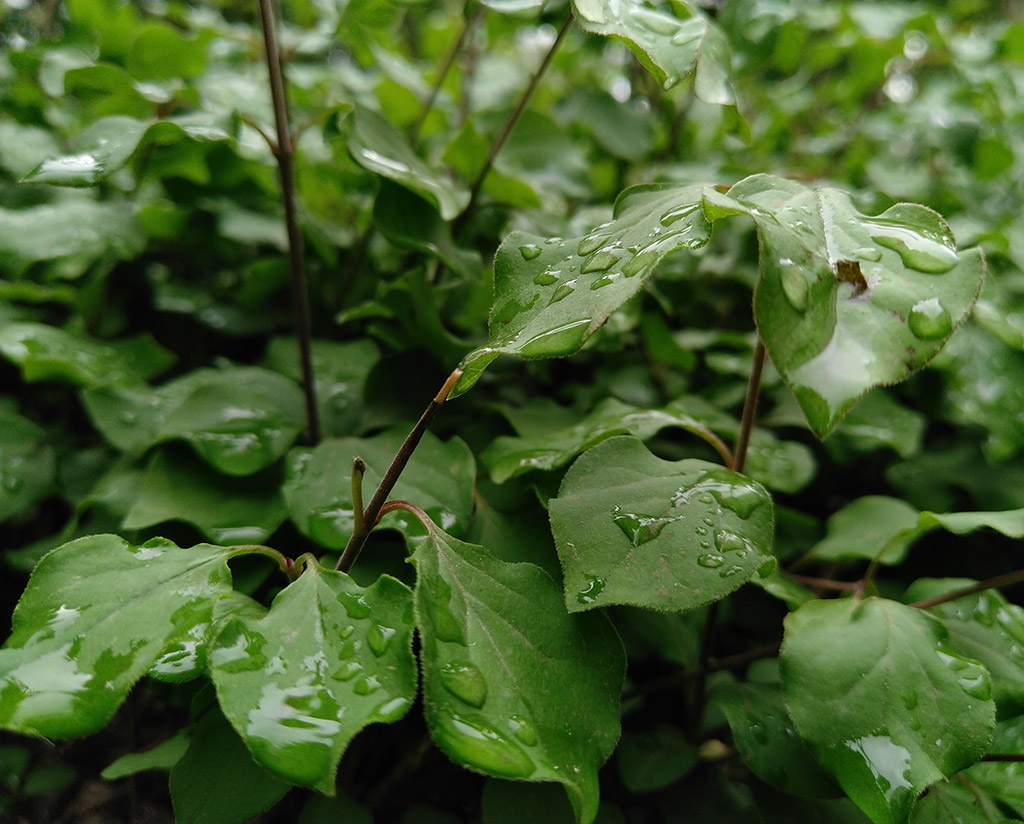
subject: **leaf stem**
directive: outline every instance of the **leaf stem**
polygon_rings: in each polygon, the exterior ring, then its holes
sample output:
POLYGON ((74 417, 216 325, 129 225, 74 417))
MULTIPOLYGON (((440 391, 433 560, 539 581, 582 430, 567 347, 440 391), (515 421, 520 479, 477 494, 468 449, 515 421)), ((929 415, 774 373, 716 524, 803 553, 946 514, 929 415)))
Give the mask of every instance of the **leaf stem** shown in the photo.
POLYGON ((294 147, 290 134, 280 53, 276 42, 274 18, 270 0, 260 0, 259 5, 277 137, 275 155, 279 172, 287 233, 292 301, 295 318, 306 410, 308 435, 309 441, 314 445, 320 442, 321 433, 312 365, 311 346, 312 335, 302 236, 298 223, 295 193, 294 171, 292 161, 294 147))
POLYGON ((348 572, 358 557, 370 533, 381 515, 384 505, 426 430, 462 374, 462 370, 456 368, 448 377, 441 388, 427 407, 401 446, 364 511, 362 528, 354 530, 336 566, 337 570, 348 572))
POLYGON ((560 28, 554 41, 527 85, 515 108, 506 121, 501 131, 491 147, 488 157, 471 187, 470 198, 466 206, 452 223, 452 235, 457 235, 471 216, 484 181, 500 151, 507 141, 515 125, 525 109, 558 48, 565 36, 573 20, 571 11, 560 28))
POLYGON ((438 71, 438 75, 427 97, 420 109, 413 125, 410 130, 410 142, 415 145, 419 137, 420 131, 426 119, 433 107, 437 96, 469 33, 484 11, 485 7, 481 3, 465 21, 457 38, 444 57, 438 71))
POLYGON ((364 461, 358 456, 353 459, 351 478, 351 489, 353 505, 353 510, 354 532, 362 532, 364 529, 362 483, 366 467, 364 461))
POLYGON ((744 470, 755 417, 764 363, 766 356, 766 350, 759 334, 754 351, 752 370, 750 374, 747 391, 742 412, 740 429, 733 459, 732 470, 742 473, 744 470))
POLYGON ((1016 571, 997 576, 967 587, 949 592, 942 595, 912 603, 910 606, 921 609, 928 608, 991 589, 996 589, 1024 582, 1024 570, 1016 570, 1016 571))
POLYGON ((864 590, 866 581, 862 580, 852 582, 842 581, 826 578, 819 578, 790 573, 790 577, 797 582, 816 589, 859 592, 864 590))

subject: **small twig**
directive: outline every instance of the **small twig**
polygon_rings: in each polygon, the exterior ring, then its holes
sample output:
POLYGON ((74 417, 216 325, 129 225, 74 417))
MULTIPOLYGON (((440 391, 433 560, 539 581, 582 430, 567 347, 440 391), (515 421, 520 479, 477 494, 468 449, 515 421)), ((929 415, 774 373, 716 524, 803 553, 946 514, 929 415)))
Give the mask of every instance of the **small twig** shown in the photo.
POLYGON ((912 603, 910 606, 921 609, 926 609, 941 604, 991 589, 996 589, 1024 582, 1024 570, 1018 570, 1013 572, 991 578, 973 585, 931 598, 912 603))
POLYGON ((1024 754, 1002 753, 992 753, 982 756, 981 761, 992 762, 1024 762, 1024 754))
POLYGON ((422 437, 433 419, 461 376, 463 370, 455 369, 448 377, 434 399, 430 402, 417 423, 404 441, 363 513, 363 528, 359 531, 354 530, 336 566, 337 570, 348 572, 358 557, 370 533, 380 517, 382 508, 422 437))
POLYGON ((740 474, 744 471, 750 439, 755 418, 766 351, 760 335, 758 335, 754 351, 753 363, 742 413, 740 429, 735 451, 732 469, 740 474))
POLYGON ((558 48, 568 31, 573 20, 571 12, 566 18, 558 32, 554 41, 543 59, 541 64, 530 80, 515 108, 506 121, 500 133, 492 145, 486 160, 471 188, 470 198, 466 206, 452 223, 452 234, 456 236, 468 220, 474 210, 476 201, 485 180, 498 154, 505 144, 522 113, 525 109, 558 48))
POLYGON ((410 142, 416 144, 423 125, 436 100, 437 96, 469 33, 486 8, 482 3, 474 11, 464 22, 463 26, 456 40, 449 49, 444 58, 438 71, 438 75, 410 130, 410 142))
POLYGON ((719 602, 715 601, 708 606, 705 615, 705 620, 700 639, 699 664, 692 689, 688 722, 689 734, 692 739, 697 733, 703 716, 706 699, 706 680, 710 659, 710 653, 719 606, 719 602))
POLYGON ((243 115, 240 119, 245 124, 253 128, 264 140, 276 158, 279 152, 279 147, 277 142, 270 134, 266 132, 260 124, 248 116, 243 115))
POLYGON ((307 281, 304 260, 302 234, 298 224, 295 191, 294 171, 292 166, 293 144, 290 135, 280 53, 276 43, 273 13, 270 0, 259 0, 261 19, 277 136, 275 157, 278 165, 288 239, 289 263, 293 309, 295 317, 306 409, 308 436, 312 444, 320 443, 321 435, 311 355, 311 327, 307 281))
POLYGON ((812 577, 789 573, 789 576, 795 581, 815 589, 859 592, 864 590, 865 586, 865 580, 849 582, 825 578, 812 577))

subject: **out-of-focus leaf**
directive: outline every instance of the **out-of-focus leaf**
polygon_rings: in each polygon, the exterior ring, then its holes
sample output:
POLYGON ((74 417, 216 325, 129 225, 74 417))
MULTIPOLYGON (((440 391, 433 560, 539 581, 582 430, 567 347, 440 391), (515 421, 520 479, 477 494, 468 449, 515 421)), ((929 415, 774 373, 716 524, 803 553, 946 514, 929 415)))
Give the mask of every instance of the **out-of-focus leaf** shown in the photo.
POLYGON ((46 432, 34 423, 5 406, 0 406, 0 523, 24 512, 49 495, 55 489, 56 473, 56 461, 54 451, 46 442, 46 432))

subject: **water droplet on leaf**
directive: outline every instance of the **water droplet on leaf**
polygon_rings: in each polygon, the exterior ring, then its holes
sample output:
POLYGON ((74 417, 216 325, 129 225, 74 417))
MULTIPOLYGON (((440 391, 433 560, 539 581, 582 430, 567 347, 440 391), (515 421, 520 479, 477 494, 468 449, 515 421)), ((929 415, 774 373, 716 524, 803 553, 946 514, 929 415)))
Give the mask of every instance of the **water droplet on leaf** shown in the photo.
POLYGON ((535 768, 533 762, 520 747, 483 723, 453 715, 441 721, 433 732, 438 742, 456 761, 491 774, 511 778, 526 778, 533 774, 535 768))
POLYGON ((725 559, 720 555, 707 553, 707 554, 700 555, 697 559, 697 563, 701 566, 707 568, 716 568, 720 567, 725 563, 725 559))
POLYGON ((587 259, 581 267, 580 272, 584 274, 594 272, 605 271, 610 268, 619 260, 619 256, 611 251, 603 250, 596 252, 587 259))
POLYGON ((448 663, 440 668, 440 678, 443 685, 450 693, 467 704, 479 708, 483 706, 486 700, 487 692, 487 685, 482 673, 473 665, 468 663, 462 664, 448 663))
POLYGON ((586 604, 594 603, 602 592, 605 586, 605 579, 594 576, 587 576, 588 584, 576 594, 578 602, 586 604))
POLYGON ((590 323, 590 319, 584 319, 566 324, 546 331, 532 337, 521 346, 519 350, 520 354, 525 357, 537 357, 554 356, 573 353, 582 343, 590 323))
POLYGON ((908 325, 912 333, 917 337, 924 340, 943 339, 952 333, 952 321, 949 313, 941 304, 936 297, 917 302, 912 308, 908 318, 908 325))
POLYGON ((897 252, 906 266, 926 273, 939 274, 949 271, 957 264, 957 253, 950 239, 921 229, 914 229, 902 223, 881 218, 862 219, 872 238, 878 243, 897 252))
POLYGON ((519 250, 522 256, 526 260, 533 260, 541 254, 541 248, 535 244, 526 244, 519 247, 519 250))
POLYGON ((367 636, 367 642, 374 654, 379 657, 385 654, 392 638, 396 635, 396 629, 377 624, 373 624, 368 631, 367 636))

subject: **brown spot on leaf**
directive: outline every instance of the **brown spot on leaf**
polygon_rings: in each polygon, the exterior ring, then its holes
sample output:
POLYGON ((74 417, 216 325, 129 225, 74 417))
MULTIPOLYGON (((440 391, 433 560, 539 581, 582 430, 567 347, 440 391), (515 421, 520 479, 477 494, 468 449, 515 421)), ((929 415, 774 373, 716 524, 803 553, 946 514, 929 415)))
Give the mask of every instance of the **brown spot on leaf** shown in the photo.
POLYGON ((843 259, 836 262, 835 276, 838 281, 843 282, 854 283, 854 288, 850 297, 854 298, 858 297, 868 290, 869 286, 861 270, 860 263, 856 261, 843 259))

